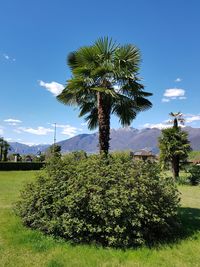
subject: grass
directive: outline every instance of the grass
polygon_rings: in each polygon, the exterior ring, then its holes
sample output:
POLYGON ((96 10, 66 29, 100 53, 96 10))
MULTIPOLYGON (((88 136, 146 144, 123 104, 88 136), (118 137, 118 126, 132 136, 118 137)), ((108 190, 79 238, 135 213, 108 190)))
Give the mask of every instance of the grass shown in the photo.
POLYGON ((26 181, 34 180, 35 172, 30 171, 0 172, 0 267, 35 267, 33 266, 42 267, 61 267, 65 266, 70 267, 122 267, 148 267, 152 266, 159 267, 191 267, 200 267, 200 187, 180 186, 179 188, 182 194, 182 207, 180 212, 185 231, 185 237, 181 240, 174 244, 170 244, 150 249, 145 247, 133 250, 130 249, 125 251, 120 250, 99 248, 92 246, 81 245, 77 246, 73 246, 61 240, 56 240, 51 237, 45 236, 42 233, 28 229, 22 226, 19 218, 15 216, 12 210, 12 204, 17 199, 20 189, 26 181))

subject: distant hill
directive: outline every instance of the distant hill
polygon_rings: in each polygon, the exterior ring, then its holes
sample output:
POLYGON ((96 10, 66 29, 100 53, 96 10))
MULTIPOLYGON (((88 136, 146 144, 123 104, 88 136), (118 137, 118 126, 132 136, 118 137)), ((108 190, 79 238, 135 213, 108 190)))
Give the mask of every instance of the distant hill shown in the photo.
MULTIPOLYGON (((158 151, 158 138, 161 134, 161 130, 154 128, 147 128, 139 130, 131 127, 126 127, 128 128, 111 129, 111 136, 110 147, 111 151, 120 150, 136 150, 145 148, 151 150, 155 153, 159 152, 158 151)), ((83 150, 89 153, 94 153, 98 151, 98 132, 93 134, 81 134, 65 140, 58 142, 58 143, 62 148, 62 152, 64 153, 77 150, 83 150)), ((49 145, 28 146, 24 144, 16 143, 10 143, 12 149, 10 153, 31 154, 35 154, 39 151, 43 152, 47 149, 49 145)), ((200 128, 185 127, 184 130, 188 132, 190 141, 192 146, 193 150, 200 150, 200 128)))
MULTIPOLYGON (((111 129, 110 151, 123 150, 136 150, 145 148, 151 150, 155 153, 158 153, 158 138, 162 132, 157 128, 147 128, 140 130, 134 128, 128 127, 129 128, 111 129)), ((57 144, 61 145, 63 152, 67 152, 77 150, 84 150, 89 153, 93 153, 98 151, 98 132, 93 134, 82 134, 60 142, 57 144)), ((184 130, 188 132, 190 141, 192 146, 193 150, 200 150, 200 128, 185 127, 184 130)))
POLYGON ((37 154, 39 150, 40 151, 43 152, 50 146, 48 145, 41 145, 43 144, 39 145, 31 146, 24 144, 16 142, 9 142, 10 146, 10 150, 9 153, 18 153, 22 155, 25 154, 37 154))

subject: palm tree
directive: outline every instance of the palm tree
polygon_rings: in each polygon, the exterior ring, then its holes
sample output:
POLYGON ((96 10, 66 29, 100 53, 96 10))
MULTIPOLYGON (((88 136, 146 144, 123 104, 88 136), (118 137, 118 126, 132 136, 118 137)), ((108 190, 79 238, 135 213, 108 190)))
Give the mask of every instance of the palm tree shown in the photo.
POLYGON ((180 112, 170 112, 169 114, 172 118, 173 126, 174 128, 178 128, 178 125, 179 123, 183 125, 185 121, 184 117, 183 119, 183 114, 180 112))
POLYGON ((189 142, 187 133, 181 130, 181 129, 178 124, 184 124, 185 120, 182 113, 180 112, 170 112, 169 114, 172 118, 172 120, 168 121, 170 124, 174 124, 172 128, 162 130, 162 135, 159 139, 160 157, 161 162, 164 163, 171 162, 172 169, 173 175, 175 179, 179 176, 180 162, 181 160, 184 161, 187 159, 189 151, 191 150, 189 142))
POLYGON ((144 91, 144 87, 140 82, 138 77, 139 65, 141 60, 139 50, 133 45, 128 44, 121 46, 117 44, 107 37, 98 39, 93 45, 82 47, 76 51, 69 54, 67 62, 72 72, 72 78, 68 80, 65 88, 57 98, 63 103, 69 105, 75 105, 79 106, 80 112, 79 116, 85 116, 89 129, 94 129, 99 126, 99 145, 100 153, 107 155, 109 150, 110 130, 110 118, 111 114, 115 114, 119 119, 122 126, 128 126, 136 116, 138 112, 149 109, 152 105, 146 98, 153 94, 144 91))
POLYGON ((173 127, 172 128, 162 129, 162 134, 159 138, 160 159, 160 163, 161 162, 163 166, 165 166, 169 163, 171 164, 172 172, 175 180, 179 177, 180 163, 181 162, 186 162, 187 158, 188 158, 188 154, 191 150, 190 144, 188 138, 188 133, 186 132, 181 130, 181 128, 177 127, 178 128, 173 127))

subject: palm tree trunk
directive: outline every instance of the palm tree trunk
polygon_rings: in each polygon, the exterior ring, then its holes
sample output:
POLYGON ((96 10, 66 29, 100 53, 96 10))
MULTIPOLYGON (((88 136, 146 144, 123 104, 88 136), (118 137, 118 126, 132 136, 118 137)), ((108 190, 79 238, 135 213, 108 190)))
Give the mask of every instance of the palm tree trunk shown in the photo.
POLYGON ((101 155, 103 155, 107 156, 109 151, 110 132, 110 103, 109 99, 104 96, 101 92, 98 92, 97 95, 98 111, 98 115, 99 133, 99 150, 101 155))
POLYGON ((179 157, 178 156, 174 156, 172 160, 172 168, 173 176, 175 180, 179 177, 179 157))
POLYGON ((174 119, 174 123, 173 127, 176 129, 178 129, 178 122, 177 118, 174 119))

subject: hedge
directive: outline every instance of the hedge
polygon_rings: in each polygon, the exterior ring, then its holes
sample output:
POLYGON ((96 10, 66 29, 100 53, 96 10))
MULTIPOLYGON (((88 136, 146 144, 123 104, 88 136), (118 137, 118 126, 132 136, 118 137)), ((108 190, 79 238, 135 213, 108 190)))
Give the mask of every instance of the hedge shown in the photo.
POLYGON ((0 162, 0 171, 6 171, 23 170, 39 170, 46 165, 45 164, 44 162, 0 162))

